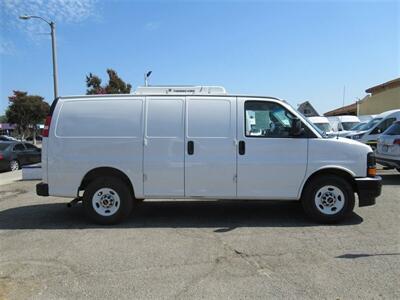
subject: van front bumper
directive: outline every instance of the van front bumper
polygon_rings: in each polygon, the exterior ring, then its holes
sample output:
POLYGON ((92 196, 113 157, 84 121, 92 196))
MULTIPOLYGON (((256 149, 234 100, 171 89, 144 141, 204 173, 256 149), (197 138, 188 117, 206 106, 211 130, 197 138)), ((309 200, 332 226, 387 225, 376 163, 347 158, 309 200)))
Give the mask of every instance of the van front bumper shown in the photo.
POLYGON ((374 177, 356 178, 355 180, 356 182, 357 190, 359 201, 359 207, 374 205, 376 202, 375 198, 376 199, 379 195, 380 197, 382 186, 382 179, 379 175, 374 177))
POLYGON ((36 194, 39 196, 49 196, 48 188, 48 184, 46 183, 41 182, 36 185, 36 194))

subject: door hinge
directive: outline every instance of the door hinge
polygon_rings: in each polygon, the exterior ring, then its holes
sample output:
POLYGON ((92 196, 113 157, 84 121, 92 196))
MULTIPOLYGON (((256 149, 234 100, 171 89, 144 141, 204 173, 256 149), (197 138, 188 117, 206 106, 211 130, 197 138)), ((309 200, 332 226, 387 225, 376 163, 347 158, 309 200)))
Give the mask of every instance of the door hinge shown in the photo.
POLYGON ((236 173, 233 177, 233 180, 236 184, 237 180, 237 175, 236 173))
POLYGON ((147 181, 147 175, 145 174, 143 174, 143 181, 147 181))

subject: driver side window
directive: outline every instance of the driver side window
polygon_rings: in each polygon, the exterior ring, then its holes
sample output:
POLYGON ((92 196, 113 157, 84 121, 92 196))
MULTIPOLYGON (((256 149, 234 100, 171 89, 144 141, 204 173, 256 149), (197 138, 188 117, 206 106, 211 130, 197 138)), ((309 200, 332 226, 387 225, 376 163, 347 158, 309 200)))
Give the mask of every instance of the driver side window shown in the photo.
POLYGON ((246 137, 254 137, 277 138, 287 138, 291 137, 292 121, 297 118, 282 106, 274 102, 254 101, 245 101, 245 133, 246 137))

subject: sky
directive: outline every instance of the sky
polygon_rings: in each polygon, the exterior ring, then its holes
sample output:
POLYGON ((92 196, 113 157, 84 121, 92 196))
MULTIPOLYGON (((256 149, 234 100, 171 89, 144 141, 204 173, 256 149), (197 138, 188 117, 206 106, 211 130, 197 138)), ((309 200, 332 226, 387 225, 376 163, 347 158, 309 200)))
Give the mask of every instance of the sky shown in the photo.
POLYGON ((36 19, 24 21, 17 18, 22 14, 39 15, 56 22, 56 29, 59 75, 59 95, 85 94, 85 76, 91 72, 107 81, 106 68, 113 68, 126 81, 132 84, 134 88, 143 84, 143 73, 152 69, 150 84, 157 85, 177 84, 192 85, 220 85, 225 87, 229 93, 250 94, 273 96, 286 100, 294 106, 306 100, 310 101, 320 114, 343 105, 343 95, 346 105, 366 96, 365 89, 400 76, 400 1, 200 1, 68 0, 0 0, 0 115, 4 113, 13 90, 26 91, 30 94, 41 95, 51 104, 53 97, 51 46, 48 25, 36 19))

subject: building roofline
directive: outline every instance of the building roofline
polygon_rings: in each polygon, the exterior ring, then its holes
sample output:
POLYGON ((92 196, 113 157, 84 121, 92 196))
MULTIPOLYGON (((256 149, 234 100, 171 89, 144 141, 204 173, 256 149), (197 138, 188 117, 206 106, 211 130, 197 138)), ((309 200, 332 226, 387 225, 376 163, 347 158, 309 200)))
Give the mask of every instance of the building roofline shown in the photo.
POLYGON ((371 94, 382 91, 389 88, 392 88, 400 86, 400 77, 386 82, 369 88, 364 91, 367 93, 371 93, 371 94))
POLYGON ((347 113, 345 112, 357 110, 357 103, 352 103, 352 104, 345 106, 329 111, 325 113, 324 112, 324 116, 335 116, 345 114, 347 113))

